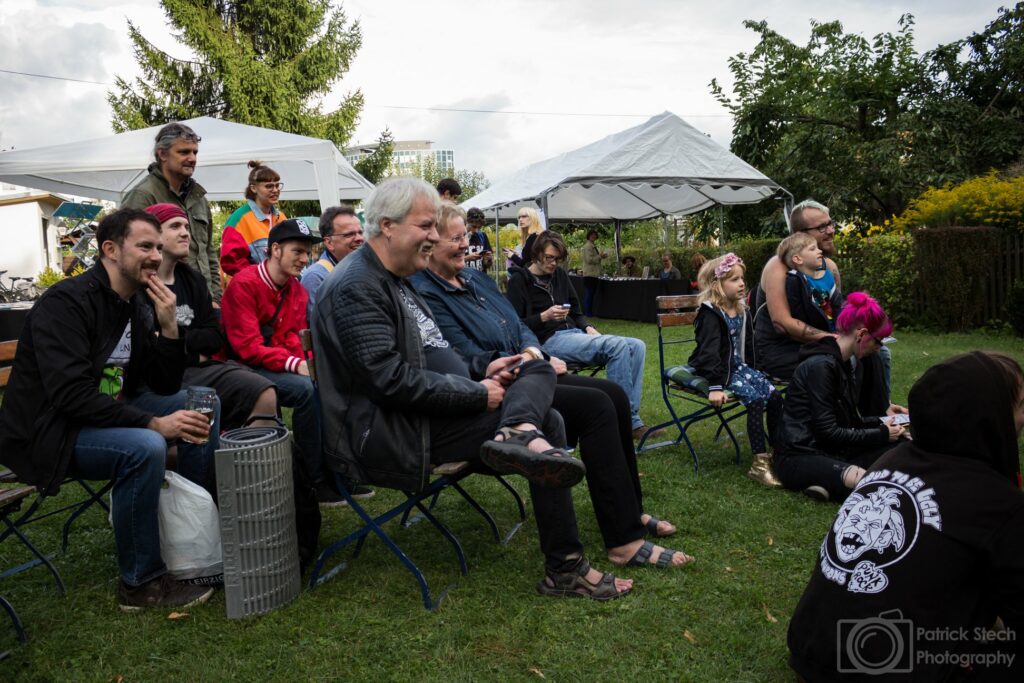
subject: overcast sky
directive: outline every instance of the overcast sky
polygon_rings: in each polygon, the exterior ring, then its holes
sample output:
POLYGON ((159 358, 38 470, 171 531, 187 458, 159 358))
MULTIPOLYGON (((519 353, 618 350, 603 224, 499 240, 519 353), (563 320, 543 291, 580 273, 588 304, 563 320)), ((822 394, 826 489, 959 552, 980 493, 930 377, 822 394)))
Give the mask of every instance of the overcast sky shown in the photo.
MULTIPOLYGON (((347 0, 343 5, 348 16, 361 22, 364 43, 350 70, 323 104, 329 108, 342 94, 360 88, 367 102, 353 143, 373 142, 386 126, 400 139, 430 139, 437 147, 454 148, 456 167, 482 171, 493 181, 526 164, 568 151, 669 109, 728 147, 732 121, 707 87, 712 78, 729 85, 728 56, 753 48, 756 35, 742 26, 743 19, 766 20, 771 27, 800 45, 806 42, 811 21, 841 20, 846 30, 869 36, 897 29, 898 16, 908 11, 916 16, 916 44, 920 52, 983 29, 1004 2, 949 0, 890 2, 863 0, 837 4, 791 0, 693 2, 689 0, 526 0, 478 1, 347 0), (451 113, 427 108, 461 108, 603 116, 451 113)), ((3 0, 0 6, 0 69, 109 83, 136 73, 126 29, 129 16, 149 39, 175 56, 189 56, 173 39, 158 0, 3 0)), ((105 98, 108 87, 0 73, 0 149, 19 149, 103 136, 110 133, 110 111, 105 98)))

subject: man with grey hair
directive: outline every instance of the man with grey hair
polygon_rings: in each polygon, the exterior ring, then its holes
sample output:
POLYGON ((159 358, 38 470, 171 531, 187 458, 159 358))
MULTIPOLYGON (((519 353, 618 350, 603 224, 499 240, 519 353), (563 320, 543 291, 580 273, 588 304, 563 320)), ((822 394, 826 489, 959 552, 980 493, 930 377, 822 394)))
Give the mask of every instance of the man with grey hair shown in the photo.
POLYGON ((350 255, 321 287, 313 321, 325 451, 329 468, 349 484, 365 483, 411 491, 421 490, 427 483, 431 464, 478 459, 496 472, 522 474, 529 482, 546 570, 537 592, 551 596, 584 596, 606 601, 630 592, 633 583, 592 569, 584 558, 569 488, 583 478, 585 467, 564 450, 565 434, 560 415, 550 408, 556 376, 548 361, 486 353, 464 358, 445 339, 426 304, 406 278, 425 268, 430 254, 440 239, 436 227, 440 200, 434 188, 417 178, 392 178, 381 183, 365 202, 367 245, 350 255))
POLYGON ((122 206, 126 208, 144 209, 155 204, 171 204, 181 207, 188 216, 190 239, 188 263, 201 273, 209 288, 215 307, 219 307, 221 288, 219 273, 219 254, 213 243, 212 216, 205 189, 193 179, 201 138, 187 125, 176 122, 163 126, 156 135, 154 149, 155 161, 148 166, 148 175, 125 196, 122 206))
POLYGON ((347 204, 330 207, 320 216, 319 229, 325 247, 318 261, 307 268, 301 276, 301 282, 310 297, 307 306, 307 317, 311 324, 315 307, 317 291, 325 279, 343 259, 362 245, 365 241, 361 223, 353 207, 347 204))

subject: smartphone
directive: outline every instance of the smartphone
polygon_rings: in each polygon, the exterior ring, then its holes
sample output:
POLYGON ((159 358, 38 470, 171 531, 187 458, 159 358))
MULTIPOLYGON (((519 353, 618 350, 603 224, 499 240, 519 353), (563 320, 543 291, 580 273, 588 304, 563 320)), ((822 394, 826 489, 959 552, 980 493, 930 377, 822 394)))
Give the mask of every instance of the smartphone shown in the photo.
POLYGON ((895 426, 900 425, 906 425, 910 423, 910 415, 905 413, 900 413, 882 419, 890 424, 895 426))
POLYGON ((563 303, 565 304, 561 304, 561 306, 562 308, 567 310, 571 309, 571 303, 563 303))

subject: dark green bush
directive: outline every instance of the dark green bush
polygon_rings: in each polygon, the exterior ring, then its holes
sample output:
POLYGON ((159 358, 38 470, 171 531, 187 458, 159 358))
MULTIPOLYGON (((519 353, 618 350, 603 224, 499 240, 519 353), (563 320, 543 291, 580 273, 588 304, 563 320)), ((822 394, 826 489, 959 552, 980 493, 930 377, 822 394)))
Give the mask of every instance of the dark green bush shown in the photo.
POLYGON ((1011 288, 1007 303, 1008 320, 1016 335, 1024 337, 1024 280, 1017 280, 1011 288))
POLYGON ((748 291, 753 291, 759 282, 764 265, 776 252, 780 239, 776 238, 759 239, 755 238, 742 238, 726 245, 725 252, 732 251, 743 260, 746 267, 745 281, 748 291))
POLYGON ((985 285, 999 246, 999 230, 991 227, 946 227, 942 228, 922 228, 913 232, 920 290, 923 302, 924 319, 946 331, 965 331, 975 323, 979 310, 979 303, 985 295, 985 285))
POLYGON ((895 323, 900 326, 920 325, 918 278, 913 239, 908 235, 884 234, 862 239, 843 240, 836 261, 840 269, 842 292, 866 291, 877 299, 895 323))

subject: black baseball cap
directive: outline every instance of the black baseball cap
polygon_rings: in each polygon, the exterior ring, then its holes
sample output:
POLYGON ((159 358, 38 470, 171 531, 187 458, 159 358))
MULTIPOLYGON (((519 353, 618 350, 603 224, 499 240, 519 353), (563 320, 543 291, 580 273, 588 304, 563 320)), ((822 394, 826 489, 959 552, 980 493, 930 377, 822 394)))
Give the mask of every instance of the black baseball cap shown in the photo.
POLYGON ((267 242, 268 251, 271 245, 289 240, 300 240, 308 242, 311 244, 322 242, 322 239, 311 231, 309 227, 303 221, 296 219, 288 219, 277 224, 270 230, 267 242))

